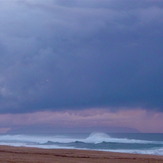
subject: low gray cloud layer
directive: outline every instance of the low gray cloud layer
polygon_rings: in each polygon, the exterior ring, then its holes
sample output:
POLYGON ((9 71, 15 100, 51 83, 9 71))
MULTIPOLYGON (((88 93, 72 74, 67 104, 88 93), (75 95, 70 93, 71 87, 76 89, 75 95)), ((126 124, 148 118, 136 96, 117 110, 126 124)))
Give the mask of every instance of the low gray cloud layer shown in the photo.
POLYGON ((49 109, 56 109, 100 107, 140 107, 163 110, 162 100, 163 94, 163 45, 163 1, 142 0, 141 2, 126 0, 119 0, 115 1, 111 0, 82 0, 18 0, 11 1, 3 1, 0 7, 0 108, 0 112, 28 112, 49 109))

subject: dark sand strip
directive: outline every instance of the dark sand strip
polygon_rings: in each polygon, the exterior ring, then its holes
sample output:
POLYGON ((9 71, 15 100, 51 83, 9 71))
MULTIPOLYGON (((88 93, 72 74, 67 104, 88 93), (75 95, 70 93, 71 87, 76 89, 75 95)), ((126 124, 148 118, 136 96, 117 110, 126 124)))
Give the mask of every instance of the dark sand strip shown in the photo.
POLYGON ((59 149, 44 149, 34 148, 20 147, 0 146, 0 163, 163 163, 163 156, 145 155, 131 154, 127 154, 108 152, 93 151, 79 150, 59 149))

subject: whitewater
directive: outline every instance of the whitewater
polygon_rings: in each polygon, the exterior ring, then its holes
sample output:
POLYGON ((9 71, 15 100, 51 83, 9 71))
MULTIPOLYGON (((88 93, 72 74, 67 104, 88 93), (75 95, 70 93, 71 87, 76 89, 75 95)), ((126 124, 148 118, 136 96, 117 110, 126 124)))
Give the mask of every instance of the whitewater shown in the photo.
POLYGON ((35 135, 25 135, 21 134, 13 135, 0 135, 0 145, 18 146, 31 147, 43 148, 52 149, 77 149, 90 150, 109 151, 116 152, 129 153, 148 154, 159 155, 163 155, 163 134, 139 134, 141 133, 133 134, 112 134, 93 132, 95 133, 87 134, 63 134, 55 135, 57 134, 45 135, 41 134, 35 135))

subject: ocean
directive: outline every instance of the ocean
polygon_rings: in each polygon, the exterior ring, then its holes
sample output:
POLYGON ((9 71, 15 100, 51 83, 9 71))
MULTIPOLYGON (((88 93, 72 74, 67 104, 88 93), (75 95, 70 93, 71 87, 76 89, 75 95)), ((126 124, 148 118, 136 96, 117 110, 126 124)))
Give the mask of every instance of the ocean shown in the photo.
POLYGON ((30 147, 34 147, 52 149, 78 149, 89 150, 110 151, 115 152, 130 153, 159 155, 163 155, 163 134, 159 133, 158 134, 152 133, 148 134, 140 133, 113 133, 115 134, 102 133, 94 132, 96 133, 86 134, 52 134, 44 135, 46 134, 32 135, 25 135, 21 134, 13 135, 7 135, 1 134, 0 137, 0 145, 21 146, 30 147))

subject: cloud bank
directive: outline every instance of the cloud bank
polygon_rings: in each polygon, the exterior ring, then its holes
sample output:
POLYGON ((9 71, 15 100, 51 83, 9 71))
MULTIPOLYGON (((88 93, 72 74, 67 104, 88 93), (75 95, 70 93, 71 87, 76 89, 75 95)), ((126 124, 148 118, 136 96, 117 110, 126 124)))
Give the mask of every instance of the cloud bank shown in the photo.
POLYGON ((0 114, 0 133, 41 133, 39 132, 45 133, 74 132, 96 132, 94 131, 101 132, 145 132, 147 133, 152 132, 159 133, 163 132, 162 121, 163 117, 163 113, 159 112, 151 112, 137 108, 131 110, 123 108, 124 109, 115 112, 109 111, 105 109, 92 108, 92 109, 77 111, 72 110, 62 111, 48 111, 20 114, 0 114))
POLYGON ((163 107, 162 101, 163 93, 163 66, 162 62, 163 58, 163 34, 162 30, 163 26, 163 1, 142 0, 141 2, 126 0, 121 1, 105 0, 100 1, 94 0, 68 0, 17 0, 11 1, 3 1, 0 7, 0 21, 1 19, 0 31, 0 113, 36 112, 40 110, 51 110, 78 109, 96 107, 110 107, 114 108, 129 107, 140 107, 162 111, 163 107))

